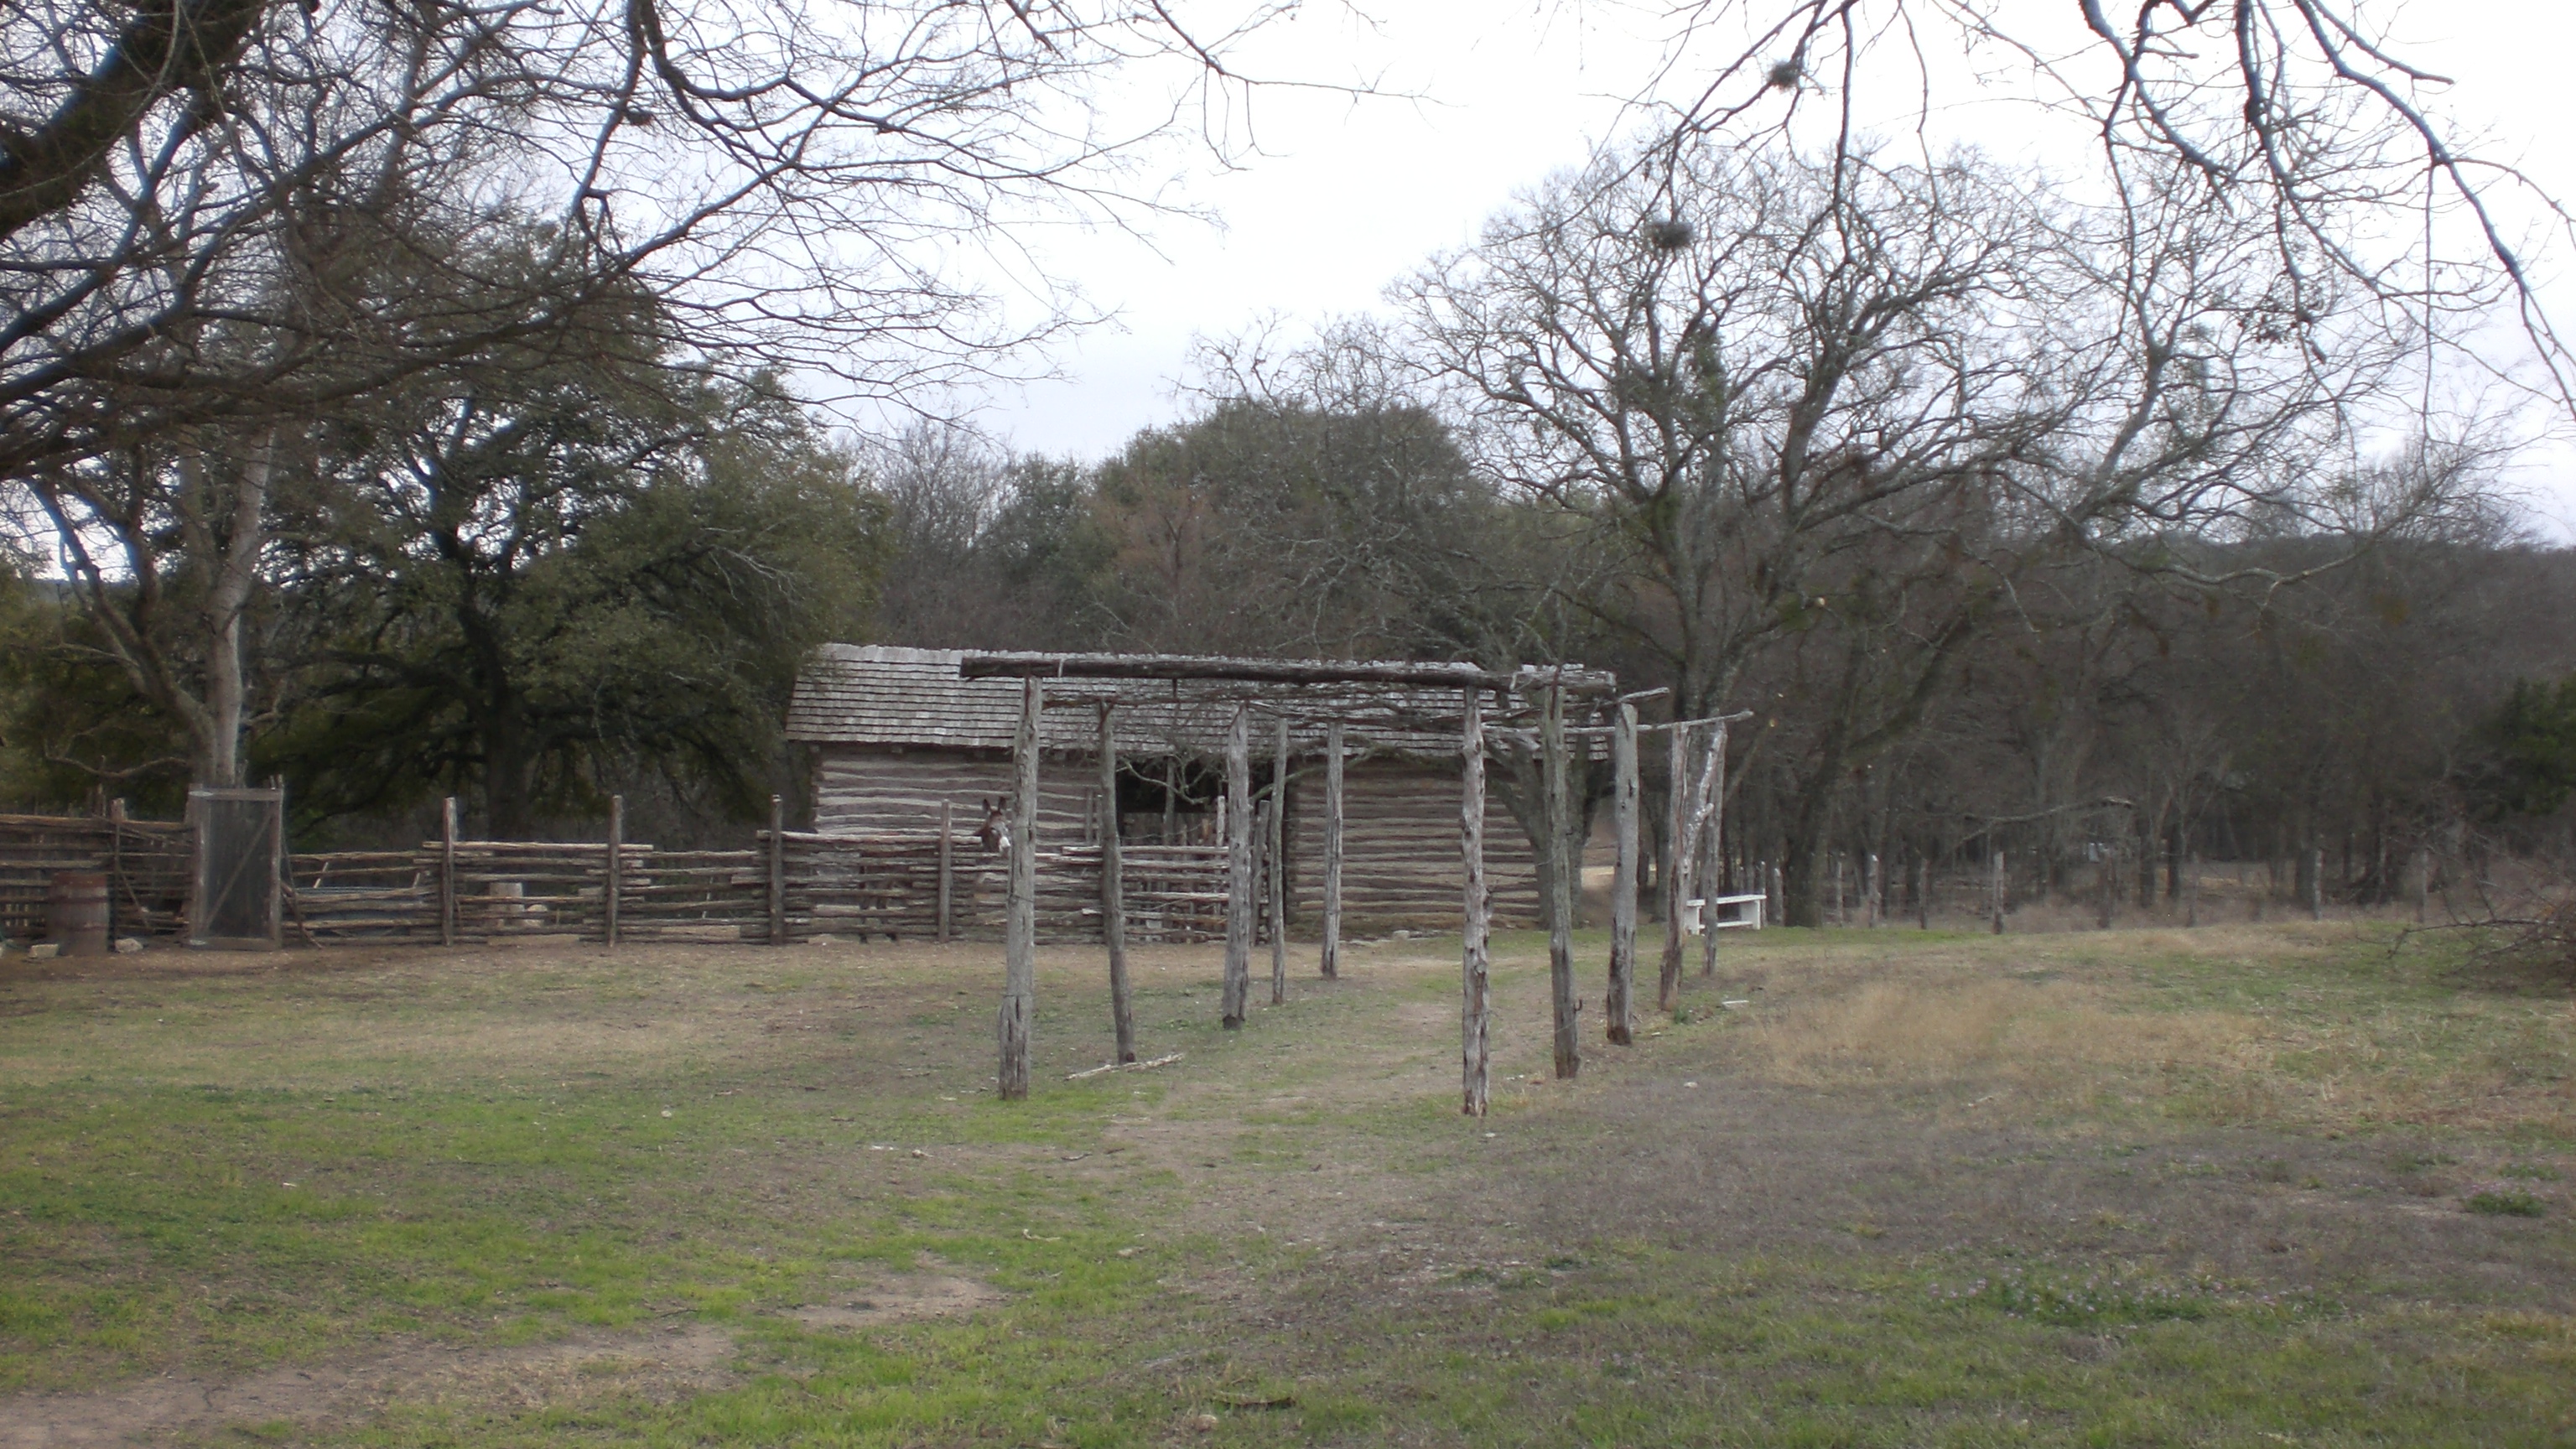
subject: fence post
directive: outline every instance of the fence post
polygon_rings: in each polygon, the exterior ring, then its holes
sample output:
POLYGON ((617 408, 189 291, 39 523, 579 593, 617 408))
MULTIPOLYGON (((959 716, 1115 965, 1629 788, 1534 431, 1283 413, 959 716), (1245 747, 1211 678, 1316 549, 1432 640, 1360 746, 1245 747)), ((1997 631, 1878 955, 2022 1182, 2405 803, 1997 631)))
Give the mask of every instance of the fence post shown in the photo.
POLYGON ((109 896, 107 916, 108 930, 111 946, 117 938, 117 903, 120 892, 125 888, 122 861, 122 838, 127 816, 127 808, 125 798, 119 797, 109 802, 110 846, 109 896))
POLYGON ((604 888, 604 933, 606 946, 613 947, 619 943, 620 896, 622 886, 623 794, 611 796, 604 888))
POLYGON ((457 932, 456 858, 457 854, 457 803, 454 796, 443 798, 439 909, 439 933, 442 946, 454 946, 457 932))
POLYGON ((768 871, 769 944, 782 945, 786 943, 786 926, 783 821, 783 798, 773 793, 770 804, 768 871))
POLYGON ((952 802, 942 799, 937 869, 937 919, 936 938, 941 943, 947 943, 952 935, 952 802))
POLYGON ((1992 934, 2003 934, 2005 930, 2006 893, 2005 888, 2005 855, 2000 849, 1992 853, 1990 884, 1990 910, 1992 934))

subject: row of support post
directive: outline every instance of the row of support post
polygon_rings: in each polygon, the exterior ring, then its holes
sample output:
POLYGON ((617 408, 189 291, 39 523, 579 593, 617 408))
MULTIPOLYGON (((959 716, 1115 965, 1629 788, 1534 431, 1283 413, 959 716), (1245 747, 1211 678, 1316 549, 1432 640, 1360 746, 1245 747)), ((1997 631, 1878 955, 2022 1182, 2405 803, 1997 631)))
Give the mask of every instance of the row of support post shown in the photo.
MULTIPOLYGON (((1226 1029, 1240 1029, 1248 1011, 1250 960, 1257 906, 1254 897, 1256 828, 1271 862, 1267 891, 1271 930, 1271 1000, 1282 1005, 1287 990, 1284 820, 1291 764, 1289 723, 1283 715, 1275 722, 1273 787, 1268 809, 1255 812, 1251 790, 1249 706, 1238 706, 1227 737, 1226 792, 1222 807, 1229 879, 1221 1016, 1226 1029)), ((1001 1065, 997 1080, 1004 1099, 1023 1099, 1030 1088, 1035 987, 1036 804, 1044 682, 1031 676, 1024 680, 1021 718, 1014 743, 1015 789, 1005 924, 1005 990, 997 1028, 1001 1065)), ((1117 805, 1118 761, 1114 704, 1101 703, 1097 715, 1099 787, 1095 797, 1102 854, 1101 907, 1109 965, 1116 1061, 1137 1061, 1133 1006, 1124 934, 1123 866, 1117 805)), ((1342 911, 1344 727, 1334 721, 1327 733, 1322 975, 1338 976, 1342 911)), ((943 808, 940 918, 944 940, 948 916, 948 821, 943 808)))

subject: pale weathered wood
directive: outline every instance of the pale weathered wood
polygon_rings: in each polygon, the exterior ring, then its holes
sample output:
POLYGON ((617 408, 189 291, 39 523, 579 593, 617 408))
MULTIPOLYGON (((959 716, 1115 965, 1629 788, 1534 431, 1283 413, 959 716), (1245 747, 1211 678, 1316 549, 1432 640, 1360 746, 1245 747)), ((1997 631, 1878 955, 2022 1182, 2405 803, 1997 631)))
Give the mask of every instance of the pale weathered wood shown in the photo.
POLYGON ((1714 978, 1719 934, 1714 920, 1715 898, 1719 893, 1715 865, 1722 859, 1725 791, 1725 768, 1731 717, 1721 717, 1712 727, 1697 796, 1697 807, 1706 837, 1700 868, 1699 894, 1709 903, 1703 907, 1702 978, 1714 978))
POLYGON ((1621 702, 1613 739, 1613 813, 1615 861, 1611 897, 1612 922, 1608 987, 1605 998, 1606 1034, 1610 1042, 1626 1046, 1633 1041, 1637 898, 1639 854, 1637 720, 1635 705, 1621 702))
POLYGON ((1117 756, 1111 704, 1099 706, 1099 725, 1101 890, 1104 940, 1107 948, 1116 1061, 1124 1064, 1136 1061, 1135 1033, 1125 941, 1123 861, 1117 805, 1117 756))
POLYGON ((1043 684, 1035 677, 1024 680, 1022 718, 1014 748, 1017 782, 1005 922, 1006 979, 998 1026, 1000 1064, 998 1073, 999 1095, 1004 1100, 1023 1100, 1030 1091, 1034 1003, 1034 956, 1036 920, 1037 794, 1039 779, 1039 724, 1043 703, 1043 684))
POLYGON ((952 939, 953 925, 953 823, 951 803, 943 799, 941 803, 937 866, 936 938, 943 944, 952 939))
POLYGON ((1461 841, 1464 882, 1462 908, 1462 1112, 1483 1118, 1489 1106, 1490 1034, 1490 966, 1484 869, 1485 769, 1480 690, 1464 690, 1462 737, 1461 841))
POLYGON ((1881 924, 1883 900, 1883 883, 1881 873, 1881 858, 1877 852, 1866 854, 1864 886, 1865 896, 1863 910, 1864 923, 1867 928, 1875 929, 1881 924))
POLYGON ((1548 908, 1554 1075, 1561 1080, 1577 1078, 1581 1066, 1579 1013, 1571 935, 1575 895, 1572 878, 1578 868, 1568 848, 1572 829, 1570 821, 1568 752, 1564 734, 1564 691, 1552 688, 1546 692, 1542 722, 1541 761, 1549 893, 1548 908))
POLYGON ((1221 1017, 1225 1029, 1240 1029, 1246 1015, 1249 958, 1252 944, 1254 907, 1248 723, 1248 709, 1239 705, 1234 713, 1227 741, 1227 791, 1224 821, 1230 862, 1226 944, 1222 984, 1221 1017))
POLYGON ((1343 898, 1345 726, 1337 719, 1328 725, 1325 781, 1324 868, 1320 973, 1325 979, 1338 979, 1343 898))
POLYGON ((1683 963, 1683 913, 1690 891, 1692 844, 1690 790, 1690 754, 1692 731, 1685 726, 1670 732, 1668 755, 1668 850, 1662 897, 1665 930, 1658 985, 1658 1010, 1669 1012, 1676 1006, 1683 963))
POLYGON ((611 796, 607 846, 604 863, 604 935, 606 944, 614 948, 619 942, 624 857, 623 842, 623 794, 611 796))
POLYGON ((774 794, 771 798, 767 862, 768 943, 774 946, 787 944, 783 797, 774 794))
POLYGON ((456 852, 458 831, 456 798, 451 796, 442 800, 441 860, 439 886, 439 935, 441 946, 453 946, 457 938, 456 871, 456 852))
POLYGON ((1290 730, 1285 715, 1274 719, 1274 768, 1272 798, 1268 826, 1268 897, 1271 937, 1271 1004, 1283 1005, 1287 998, 1287 875, 1285 817, 1289 798, 1290 730))

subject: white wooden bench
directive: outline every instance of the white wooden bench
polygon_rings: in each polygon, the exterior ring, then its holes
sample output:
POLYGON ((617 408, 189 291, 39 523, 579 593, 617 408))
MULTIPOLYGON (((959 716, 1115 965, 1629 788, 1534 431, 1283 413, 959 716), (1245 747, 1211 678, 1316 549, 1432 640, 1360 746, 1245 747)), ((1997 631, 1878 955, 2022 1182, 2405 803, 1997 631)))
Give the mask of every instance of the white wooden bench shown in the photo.
POLYGON ((1697 898, 1685 901, 1683 918, 1685 934, 1698 935, 1703 929, 1705 906, 1713 903, 1717 908, 1717 915, 1713 923, 1714 929, 1763 929, 1767 898, 1764 893, 1753 893, 1718 896, 1711 903, 1697 898))

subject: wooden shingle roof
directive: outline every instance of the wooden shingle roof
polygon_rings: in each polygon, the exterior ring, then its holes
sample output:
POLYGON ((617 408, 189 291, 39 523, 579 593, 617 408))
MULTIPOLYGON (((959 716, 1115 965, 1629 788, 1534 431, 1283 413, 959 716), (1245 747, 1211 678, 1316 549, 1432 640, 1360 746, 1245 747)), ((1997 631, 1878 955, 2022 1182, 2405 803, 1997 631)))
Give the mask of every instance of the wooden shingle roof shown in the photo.
MULTIPOLYGON (((833 644, 817 650, 797 679, 786 722, 787 738, 813 743, 1008 751, 1014 743, 1021 707, 1022 681, 1010 678, 963 679, 958 670, 964 651, 833 644)), ((1185 682, 1171 684, 1168 699, 1142 699, 1135 684, 1066 679, 1048 681, 1050 706, 1041 717, 1041 747, 1089 753, 1097 743, 1097 717, 1087 708, 1055 707, 1059 702, 1118 695, 1117 744, 1122 755, 1222 755, 1236 706, 1223 691, 1185 682)), ((1424 756, 1455 756, 1458 691, 1438 688, 1340 690, 1282 688, 1265 691, 1252 723, 1252 750, 1260 757, 1272 749, 1272 708, 1291 714, 1295 747, 1302 751, 1321 744, 1325 719, 1344 719, 1353 747, 1424 756)))

